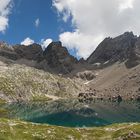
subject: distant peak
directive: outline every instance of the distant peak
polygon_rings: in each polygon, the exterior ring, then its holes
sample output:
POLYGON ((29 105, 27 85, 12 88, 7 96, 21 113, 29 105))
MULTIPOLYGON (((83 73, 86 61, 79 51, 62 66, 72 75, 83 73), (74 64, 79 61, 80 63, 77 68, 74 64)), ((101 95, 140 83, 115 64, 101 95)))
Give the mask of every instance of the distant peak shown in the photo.
POLYGON ((57 42, 52 42, 47 46, 62 46, 62 43, 59 41, 55 41, 57 42))
POLYGON ((125 35, 133 35, 134 36, 133 32, 131 30, 130 32, 128 31, 123 34, 125 35))
MULTIPOLYGON (((138 58, 137 52, 138 54, 139 52, 138 48, 136 48, 136 44, 138 40, 137 36, 134 35, 133 32, 125 32, 125 33, 114 38, 110 38, 110 37, 103 40, 96 49, 87 60, 88 62, 93 64, 98 62, 104 65, 107 61, 108 62, 111 64, 117 62, 117 61, 122 62, 130 60, 128 61, 134 64, 131 65, 135 64, 136 63, 138 58), (132 61, 133 59, 133 63, 132 61)), ((138 44, 137 46, 139 46, 138 44)))

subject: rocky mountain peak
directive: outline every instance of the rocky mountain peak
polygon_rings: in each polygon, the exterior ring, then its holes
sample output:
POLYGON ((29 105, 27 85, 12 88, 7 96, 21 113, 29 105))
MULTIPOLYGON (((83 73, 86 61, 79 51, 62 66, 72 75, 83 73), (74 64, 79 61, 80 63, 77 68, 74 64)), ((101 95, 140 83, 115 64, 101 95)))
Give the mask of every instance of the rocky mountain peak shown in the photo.
POLYGON ((43 51, 41 45, 35 43, 31 45, 26 46, 24 45, 16 45, 11 47, 11 48, 6 45, 2 43, 0 43, 0 56, 2 56, 6 58, 11 59, 15 61, 22 59, 31 60, 33 60, 35 63, 35 67, 43 69, 47 70, 45 69, 51 68, 51 70, 55 71, 58 73, 63 73, 63 74, 71 72, 73 70, 74 66, 78 61, 76 58, 70 55, 66 47, 63 47, 61 42, 59 41, 57 42, 53 42, 49 44, 47 48, 43 51))
POLYGON ((133 32, 125 32, 125 33, 115 38, 110 38, 110 37, 105 39, 101 42, 97 48, 91 55, 88 59, 87 58, 88 63, 94 64, 95 63, 99 63, 104 64, 109 63, 111 64, 117 61, 121 61, 129 60, 129 61, 135 58, 136 60, 136 54, 135 52, 136 48, 136 44, 138 40, 137 36, 134 35, 133 32))
POLYGON ((17 58, 17 56, 13 49, 13 47, 12 47, 6 43, 2 41, 0 43, 0 56, 2 56, 9 59, 16 60, 17 58))
POLYGON ((38 61, 41 56, 43 53, 42 47, 38 44, 34 43, 35 44, 32 44, 28 46, 23 45, 19 45, 13 46, 14 50, 17 55, 19 59, 22 58, 30 60, 34 60, 38 61))
POLYGON ((68 73, 72 71, 73 69, 73 65, 77 63, 78 61, 75 57, 71 56, 68 51, 67 48, 63 47, 61 42, 52 42, 52 44, 51 42, 45 50, 43 54, 43 56, 46 60, 48 64, 51 68, 56 69, 58 72, 63 73, 68 73))
POLYGON ((56 47, 62 48, 60 47, 62 47, 62 43, 59 41, 55 41, 57 42, 51 42, 48 46, 46 50, 52 49, 56 47))
POLYGON ((16 61, 20 59, 21 59, 22 60, 19 62, 25 62, 26 64, 27 60, 31 60, 29 64, 33 62, 33 66, 37 68, 45 70, 54 71, 58 73, 61 73, 66 74, 72 72, 76 67, 74 65, 79 64, 77 65, 83 67, 87 65, 94 66, 89 64, 100 64, 97 66, 107 66, 112 64, 118 61, 121 62, 125 62, 125 63, 127 67, 131 67, 135 66, 140 63, 140 37, 135 36, 132 32, 125 32, 125 33, 117 37, 113 38, 109 37, 104 39, 98 46, 96 49, 87 60, 81 59, 78 61, 74 56, 70 55, 66 47, 63 47, 61 42, 59 41, 50 43, 47 48, 43 51, 41 45, 35 43, 31 45, 27 46, 21 45, 17 45, 10 47, 5 43, 4 42, 0 42, 0 56, 16 61), (24 61, 22 59, 27 59, 24 61))

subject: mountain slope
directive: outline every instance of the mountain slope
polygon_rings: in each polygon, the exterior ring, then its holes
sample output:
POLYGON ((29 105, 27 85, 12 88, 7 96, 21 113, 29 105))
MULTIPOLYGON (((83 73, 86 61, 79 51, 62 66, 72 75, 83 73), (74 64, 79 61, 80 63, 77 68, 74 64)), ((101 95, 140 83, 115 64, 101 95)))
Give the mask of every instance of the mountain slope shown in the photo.
POLYGON ((92 64, 97 63, 101 63, 103 65, 109 65, 114 63, 118 61, 121 62, 127 61, 126 62, 126 66, 128 67, 132 67, 138 65, 140 61, 140 44, 138 43, 140 39, 131 32, 127 32, 115 38, 107 38, 101 42, 97 48, 91 55, 87 60, 88 63, 92 64))
POLYGON ((140 78, 139 80, 140 74, 140 37, 135 36, 132 32, 127 32, 115 38, 108 38, 103 41, 91 55, 86 61, 79 61, 68 53, 68 50, 62 46, 61 42, 53 42, 43 51, 40 45, 34 44, 27 46, 20 45, 9 47, 5 44, 0 44, 0 97, 8 101, 20 100, 24 100, 42 99, 48 97, 54 98, 56 99, 60 97, 64 98, 73 97, 78 97, 78 94, 82 92, 87 93, 91 92, 95 94, 97 98, 105 98, 109 99, 115 96, 116 98, 119 94, 123 99, 140 99, 140 78))
POLYGON ((70 73, 74 68, 74 64, 75 66, 78 62, 78 61, 75 57, 71 56, 66 48, 62 46, 61 42, 51 42, 48 47, 43 51, 41 46, 37 44, 34 43, 34 44, 27 46, 21 45, 17 45, 9 47, 8 45, 4 43, 0 43, 0 56, 2 56, 8 59, 15 61, 15 63, 25 64, 29 66, 32 66, 36 68, 45 70, 46 71, 53 72, 59 74, 59 73, 66 74, 70 73))
POLYGON ((49 73, 42 70, 35 69, 35 68, 17 64, 13 63, 8 60, 4 58, 0 58, 1 60, 10 62, 8 64, 1 61, 0 62, 0 98, 1 98, 7 101, 11 101, 30 100, 45 99, 48 97, 53 97, 64 98, 73 97, 77 96, 79 92, 83 90, 84 88, 81 82, 77 80, 68 78, 61 76, 49 73))
POLYGON ((97 74, 96 78, 90 81, 87 85, 88 87, 94 91, 95 90, 96 90, 96 94, 100 97, 108 99, 114 97, 112 96, 116 97, 119 95, 121 96, 123 100, 125 99, 129 100, 138 99, 140 95, 140 65, 137 65, 136 67, 129 69, 126 67, 124 63, 120 63, 116 62, 114 64, 103 69, 97 70, 97 74))

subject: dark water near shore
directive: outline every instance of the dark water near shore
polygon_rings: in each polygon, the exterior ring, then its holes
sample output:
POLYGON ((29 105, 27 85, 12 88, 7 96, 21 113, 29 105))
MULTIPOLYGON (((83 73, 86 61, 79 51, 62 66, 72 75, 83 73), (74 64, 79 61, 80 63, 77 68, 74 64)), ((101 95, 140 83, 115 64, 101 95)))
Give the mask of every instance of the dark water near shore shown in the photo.
POLYGON ((104 126, 110 124, 116 123, 135 122, 140 122, 140 103, 136 102, 120 102, 122 103, 103 101, 95 101, 88 103, 81 103, 77 100, 57 100, 59 101, 47 102, 38 102, 22 103, 18 103, 0 106, 0 109, 3 109, 8 110, 7 118, 10 118, 19 119, 31 122, 40 123, 45 123, 55 125, 73 127, 81 127, 86 126, 84 127, 99 126, 104 126))

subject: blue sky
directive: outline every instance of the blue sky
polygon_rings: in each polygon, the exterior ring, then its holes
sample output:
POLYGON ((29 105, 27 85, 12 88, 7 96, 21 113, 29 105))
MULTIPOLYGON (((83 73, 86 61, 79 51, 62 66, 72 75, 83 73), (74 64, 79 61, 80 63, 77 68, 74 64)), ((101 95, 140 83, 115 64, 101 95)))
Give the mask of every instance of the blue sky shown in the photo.
POLYGON ((56 11, 55 7, 52 6, 52 0, 14 0, 13 8, 11 9, 11 13, 9 16, 9 26, 5 32, 6 33, 0 33, 0 40, 3 40, 10 44, 15 44, 19 43, 25 39, 26 37, 30 37, 32 39, 36 42, 40 42, 41 39, 45 39, 50 38, 56 41, 59 40, 59 35, 60 33, 65 31, 66 30, 71 30, 71 27, 69 23, 65 23, 61 20, 58 17, 57 11, 56 11), (37 28, 35 25, 35 20, 38 19, 40 23, 39 24, 37 28))
POLYGON ((82 57, 86 59, 96 48, 101 41, 106 37, 114 37, 122 34, 127 31, 133 31, 135 35, 140 35, 140 10, 139 6, 140 4, 140 0, 0 0, 0 39, 10 44, 22 44, 26 45, 33 42, 40 43, 43 47, 47 47, 48 43, 52 41, 60 40, 64 46, 66 46, 71 53, 79 58, 82 57))

